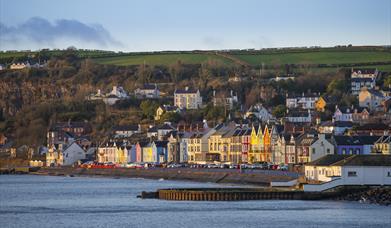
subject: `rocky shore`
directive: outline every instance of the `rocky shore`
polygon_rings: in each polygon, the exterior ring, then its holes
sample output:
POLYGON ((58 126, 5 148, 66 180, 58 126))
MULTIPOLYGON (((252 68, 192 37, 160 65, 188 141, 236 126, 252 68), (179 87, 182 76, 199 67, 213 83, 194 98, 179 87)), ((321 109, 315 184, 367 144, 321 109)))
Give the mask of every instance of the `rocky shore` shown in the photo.
POLYGON ((370 203, 388 206, 391 206, 391 187, 375 187, 377 188, 372 188, 365 190, 352 193, 344 195, 340 197, 337 197, 336 200, 357 201, 364 203, 370 203))

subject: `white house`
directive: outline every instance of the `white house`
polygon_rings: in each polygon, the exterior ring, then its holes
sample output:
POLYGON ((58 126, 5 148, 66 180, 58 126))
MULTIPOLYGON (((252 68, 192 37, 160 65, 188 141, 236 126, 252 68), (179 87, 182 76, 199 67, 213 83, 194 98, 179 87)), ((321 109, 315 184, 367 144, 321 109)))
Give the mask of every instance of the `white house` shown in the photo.
POLYGON ((130 125, 118 126, 114 128, 114 137, 119 138, 124 138, 132 136, 132 135, 137 133, 141 133, 141 128, 140 124, 138 125, 130 125))
POLYGON ((263 121, 263 122, 267 121, 271 119, 274 119, 273 115, 261 104, 258 104, 251 106, 247 112, 246 111, 245 117, 248 118, 252 116, 254 116, 259 120, 263 121))
POLYGON ((353 121, 353 110, 352 110, 349 108, 342 108, 336 107, 336 109, 332 117, 334 122, 337 121, 353 121))
POLYGON ((113 86, 113 88, 111 92, 108 94, 113 95, 114 95, 118 97, 120 99, 125 99, 129 97, 129 96, 125 90, 124 91, 123 87, 121 87, 113 86))
POLYGON ((313 161, 318 159, 324 156, 334 154, 334 145, 327 139, 325 134, 318 134, 318 136, 316 140, 311 144, 310 148, 309 161, 313 161))
POLYGON ((194 90, 187 87, 184 90, 178 89, 175 90, 174 95, 174 106, 176 106, 180 108, 181 109, 197 109, 201 107, 202 105, 202 98, 200 94, 199 90, 194 90))
POLYGON ((370 78, 352 78, 351 81, 351 90, 353 95, 358 95, 362 89, 366 88, 367 89, 371 89, 375 88, 376 84, 376 82, 374 79, 370 78))
POLYGON ((377 69, 353 69, 352 67, 351 74, 351 90, 353 95, 358 95, 363 88, 371 89, 375 87, 376 85, 376 79, 379 73, 377 69))
POLYGON ((391 185, 391 156, 387 155, 328 155, 305 165, 305 177, 309 180, 325 182, 321 184, 304 184, 304 191, 322 191, 336 187, 349 185, 356 186, 366 185, 371 186, 378 186, 391 185))
POLYGON ((292 109, 292 108, 309 109, 315 109, 315 104, 319 99, 320 96, 317 94, 309 94, 305 95, 303 92, 302 96, 288 96, 287 94, 286 100, 286 104, 287 108, 292 109))
POLYGON ((374 68, 370 69, 371 68, 365 69, 356 69, 352 68, 351 71, 351 78, 367 78, 376 79, 379 73, 379 71, 378 70, 374 68))
POLYGON ((99 88, 96 94, 93 93, 86 98, 89 100, 102 100, 105 104, 110 105, 114 105, 118 100, 127 99, 129 98, 129 96, 125 90, 121 87, 113 86, 113 88, 111 92, 106 94, 103 94, 99 88))
POLYGON ((144 84, 142 88, 137 88, 134 92, 136 96, 150 98, 159 98, 160 96, 160 92, 157 86, 157 84, 144 84))
POLYGON ((10 69, 13 70, 17 70, 26 68, 30 68, 31 67, 29 62, 23 63, 23 62, 21 63, 14 63, 10 65, 10 69))
POLYGON ((81 160, 86 158, 86 152, 75 142, 73 142, 63 150, 63 165, 67 166, 72 165, 81 160))
POLYGON ((226 109, 231 110, 238 101, 237 95, 234 95, 232 89, 229 96, 222 92, 217 95, 215 91, 213 91, 213 95, 212 102, 215 107, 217 107, 218 106, 228 108, 226 109))
POLYGON ((287 113, 285 117, 286 121, 296 123, 310 123, 312 120, 311 110, 305 111, 291 110, 287 110, 288 113, 287 113))

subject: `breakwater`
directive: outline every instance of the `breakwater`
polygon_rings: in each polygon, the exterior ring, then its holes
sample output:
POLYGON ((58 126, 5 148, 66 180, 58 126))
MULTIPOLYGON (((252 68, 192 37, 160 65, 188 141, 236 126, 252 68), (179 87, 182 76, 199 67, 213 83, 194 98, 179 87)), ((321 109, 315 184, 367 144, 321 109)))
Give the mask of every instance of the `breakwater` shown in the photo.
POLYGON ((160 189, 155 192, 142 192, 139 197, 144 199, 151 198, 155 198, 163 200, 188 201, 229 201, 252 200, 316 200, 329 199, 340 194, 339 192, 314 192, 292 191, 281 191, 275 189, 257 188, 195 188, 193 189, 160 189))
POLYGON ((184 168, 176 169, 155 168, 151 169, 132 169, 126 168, 104 169, 89 169, 83 168, 61 167, 55 167, 51 168, 42 168, 34 174, 61 176, 59 175, 72 176, 97 176, 118 177, 141 178, 155 179, 178 180, 184 180, 200 182, 225 183, 243 184, 263 186, 270 186, 270 182, 275 181, 289 181, 295 179, 292 175, 285 174, 280 172, 258 173, 254 172, 248 173, 242 173, 237 170, 217 170, 195 169, 184 168))

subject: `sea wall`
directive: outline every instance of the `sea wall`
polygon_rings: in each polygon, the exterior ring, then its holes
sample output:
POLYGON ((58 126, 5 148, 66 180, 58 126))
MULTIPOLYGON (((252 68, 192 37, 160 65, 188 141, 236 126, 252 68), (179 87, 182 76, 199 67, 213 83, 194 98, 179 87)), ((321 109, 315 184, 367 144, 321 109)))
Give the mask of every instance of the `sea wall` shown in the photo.
POLYGON ((280 173, 275 175, 271 174, 257 173, 242 173, 238 170, 230 171, 215 170, 195 169, 165 169, 161 168, 145 169, 132 169, 126 168, 104 169, 89 169, 83 168, 61 167, 56 167, 52 168, 42 168, 35 174, 48 175, 63 175, 86 176, 102 176, 119 177, 140 178, 159 179, 161 178, 169 180, 184 180, 202 182, 224 183, 247 184, 265 186, 270 186, 270 181, 289 181, 295 179, 288 175, 281 175, 280 173))

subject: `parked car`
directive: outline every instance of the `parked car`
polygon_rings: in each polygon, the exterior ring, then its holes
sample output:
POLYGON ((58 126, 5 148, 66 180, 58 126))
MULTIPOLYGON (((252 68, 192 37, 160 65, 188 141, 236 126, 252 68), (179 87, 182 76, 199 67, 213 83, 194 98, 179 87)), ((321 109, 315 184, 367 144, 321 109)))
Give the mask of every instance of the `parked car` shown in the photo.
POLYGON ((207 168, 220 168, 220 166, 216 164, 209 164, 208 163, 207 168))
POLYGON ((286 165, 280 165, 279 168, 279 170, 284 171, 288 171, 288 166, 286 165))
POLYGON ((218 168, 225 169, 229 168, 229 165, 227 164, 220 164, 220 167, 218 168))

